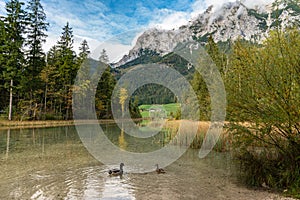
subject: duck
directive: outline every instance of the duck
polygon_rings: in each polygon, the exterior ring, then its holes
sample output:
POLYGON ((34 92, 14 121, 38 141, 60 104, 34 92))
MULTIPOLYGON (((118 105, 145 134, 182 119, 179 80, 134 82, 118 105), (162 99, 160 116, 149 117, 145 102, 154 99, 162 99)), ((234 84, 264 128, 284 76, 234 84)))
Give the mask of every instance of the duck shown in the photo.
POLYGON ((120 169, 112 169, 108 171, 109 175, 114 176, 119 176, 120 174, 120 177, 123 173, 123 169, 124 163, 120 163, 120 169))
POLYGON ((160 168, 159 168, 158 164, 154 165, 156 166, 156 171, 158 174, 162 173, 166 173, 164 169, 160 168))

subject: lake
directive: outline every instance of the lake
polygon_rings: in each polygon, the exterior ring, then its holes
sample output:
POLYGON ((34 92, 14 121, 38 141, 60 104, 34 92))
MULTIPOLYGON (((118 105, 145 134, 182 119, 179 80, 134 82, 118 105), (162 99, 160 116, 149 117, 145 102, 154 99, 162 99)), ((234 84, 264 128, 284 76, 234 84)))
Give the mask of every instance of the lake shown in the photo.
MULTIPOLYGON (((110 177, 107 172, 112 166, 106 166, 92 157, 82 143, 76 131, 75 126, 64 126, 60 127, 0 130, 0 199, 112 199, 116 200, 133 199, 237 199, 274 199, 278 196, 265 191, 249 189, 238 181, 237 176, 239 169, 234 163, 230 153, 211 152, 205 159, 199 159, 197 150, 189 149, 186 153, 173 163, 165 168, 166 174, 157 174, 156 172, 136 173, 126 165, 125 159, 124 173, 123 177, 110 177)), ((101 124, 102 128, 109 139, 115 144, 128 151, 143 151, 148 152, 160 148, 164 145, 160 135, 139 141, 123 132, 114 124, 101 124)))

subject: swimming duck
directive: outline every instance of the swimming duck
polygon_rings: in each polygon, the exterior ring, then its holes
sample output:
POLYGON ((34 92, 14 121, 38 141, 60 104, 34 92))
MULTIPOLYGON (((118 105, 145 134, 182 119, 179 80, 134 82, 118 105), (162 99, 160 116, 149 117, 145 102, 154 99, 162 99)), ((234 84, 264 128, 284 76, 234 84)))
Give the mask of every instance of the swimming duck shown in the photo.
POLYGON ((156 166, 156 171, 158 174, 162 173, 166 173, 164 169, 160 168, 159 168, 158 164, 154 165, 156 166))
POLYGON ((123 173, 123 169, 124 163, 120 163, 120 169, 112 169, 108 171, 109 175, 116 176, 122 175, 123 173))

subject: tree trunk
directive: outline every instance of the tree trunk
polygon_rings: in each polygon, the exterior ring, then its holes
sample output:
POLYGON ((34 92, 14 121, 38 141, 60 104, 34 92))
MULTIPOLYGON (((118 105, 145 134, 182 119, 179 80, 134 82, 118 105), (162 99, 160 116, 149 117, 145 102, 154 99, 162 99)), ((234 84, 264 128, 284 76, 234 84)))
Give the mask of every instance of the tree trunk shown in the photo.
POLYGON ((13 94, 13 79, 11 79, 10 88, 10 94, 9 107, 9 111, 8 120, 10 120, 11 122, 12 118, 12 108, 13 94))
POLYGON ((46 117, 47 109, 47 95, 48 85, 46 82, 45 91, 44 104, 44 114, 46 117))

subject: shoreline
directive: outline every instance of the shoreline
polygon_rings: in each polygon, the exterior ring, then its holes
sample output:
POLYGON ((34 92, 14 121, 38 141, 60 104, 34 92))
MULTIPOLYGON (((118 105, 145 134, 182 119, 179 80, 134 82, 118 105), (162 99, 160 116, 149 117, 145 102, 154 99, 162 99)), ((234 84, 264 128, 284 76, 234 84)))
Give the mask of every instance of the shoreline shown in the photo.
MULTIPOLYGON (((0 130, 13 129, 32 128, 55 127, 58 126, 71 126, 75 125, 92 124, 97 124, 112 123, 116 123, 116 121, 112 119, 103 119, 101 120, 45 120, 37 121, 16 121, 0 120, 0 130)), ((142 120, 144 119, 135 119, 132 121, 137 121, 142 120)))
POLYGON ((77 124, 99 123, 114 123, 114 120, 109 119, 107 120, 82 120, 78 121, 72 120, 55 120, 35 121, 16 121, 0 120, 0 130, 11 129, 33 128, 53 127, 60 126, 71 126, 77 124))

